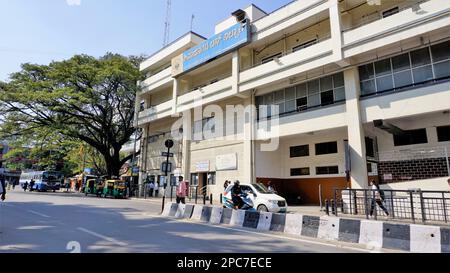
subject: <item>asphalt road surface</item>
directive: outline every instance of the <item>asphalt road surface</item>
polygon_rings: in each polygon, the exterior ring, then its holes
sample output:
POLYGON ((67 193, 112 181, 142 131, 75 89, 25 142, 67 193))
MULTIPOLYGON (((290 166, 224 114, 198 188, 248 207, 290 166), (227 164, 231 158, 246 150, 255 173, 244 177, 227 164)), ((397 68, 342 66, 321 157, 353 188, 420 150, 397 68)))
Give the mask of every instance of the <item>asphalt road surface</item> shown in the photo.
POLYGON ((0 252, 39 253, 200 253, 320 253, 369 252, 365 249, 349 244, 336 244, 320 241, 315 241, 304 238, 295 238, 275 233, 261 233, 246 229, 193 223, 160 217, 161 200, 148 201, 107 199, 64 193, 25 193, 17 189, 8 193, 6 202, 0 204, 0 252))

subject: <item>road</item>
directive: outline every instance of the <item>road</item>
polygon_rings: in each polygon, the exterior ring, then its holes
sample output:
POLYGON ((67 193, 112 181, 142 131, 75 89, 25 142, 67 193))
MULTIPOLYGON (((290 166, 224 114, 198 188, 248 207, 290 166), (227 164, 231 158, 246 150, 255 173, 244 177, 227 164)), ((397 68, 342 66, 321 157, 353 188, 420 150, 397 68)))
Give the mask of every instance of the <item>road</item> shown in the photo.
POLYGON ((93 253, 266 253, 327 253, 368 252, 353 245, 334 245, 330 243, 290 237, 273 233, 258 233, 247 229, 213 226, 159 217, 161 206, 160 201, 150 202, 142 200, 119 200, 98 198, 64 193, 25 193, 16 189, 16 191, 8 193, 7 202, 0 204, 0 252, 39 253, 68 253, 72 252, 93 253))

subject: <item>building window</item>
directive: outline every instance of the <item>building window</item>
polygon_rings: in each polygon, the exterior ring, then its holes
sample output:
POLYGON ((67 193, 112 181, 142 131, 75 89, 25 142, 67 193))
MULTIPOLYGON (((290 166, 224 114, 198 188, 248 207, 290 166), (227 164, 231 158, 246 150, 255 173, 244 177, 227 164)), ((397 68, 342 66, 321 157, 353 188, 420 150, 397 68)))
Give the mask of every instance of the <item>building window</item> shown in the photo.
POLYGON ((292 48, 292 52, 296 52, 297 51, 311 46, 315 44, 317 44, 318 40, 316 39, 318 38, 311 40, 301 44, 292 48))
POLYGON ((368 173, 372 173, 373 172, 372 163, 367 163, 367 169, 368 173))
POLYGON ((304 168, 295 168, 291 169, 291 176, 306 176, 310 175, 310 168, 308 167, 304 168))
POLYGON ((366 137, 365 140, 366 152, 366 156, 374 158, 375 157, 374 146, 374 140, 368 137, 366 137))
POLYGON ((207 177, 207 181, 208 185, 216 185, 216 173, 214 172, 212 173, 208 173, 207 177))
POLYGON ((323 167, 317 167, 316 170, 316 174, 319 175, 339 174, 339 170, 338 166, 327 166, 323 167))
POLYGON ((283 52, 278 53, 264 58, 261 60, 261 64, 264 64, 272 61, 276 58, 281 58, 283 54, 282 53, 283 52))
POLYGON ((290 156, 291 158, 302 157, 306 157, 310 155, 309 152, 309 145, 304 145, 300 146, 290 147, 290 156))
POLYGON ((191 174, 191 186, 198 186, 199 184, 199 174, 191 174))
POLYGON ((315 144, 316 151, 316 155, 337 154, 335 153, 338 153, 337 142, 329 142, 325 143, 315 144))
POLYGON ((446 41, 432 46, 423 48, 368 64, 363 65, 359 67, 359 72, 361 83, 361 95, 364 96, 391 91, 400 90, 407 87, 424 84, 434 80, 440 80, 450 78, 450 41, 446 41))
POLYGON ((215 132, 215 119, 214 117, 210 117, 202 120, 196 121, 194 123, 193 130, 194 140, 203 140, 203 132, 211 132, 213 135, 215 132))
POLYGON ((428 143, 428 141, 426 129, 416 129, 418 130, 413 130, 405 131, 404 134, 400 135, 394 135, 394 145, 397 146, 403 146, 419 144, 424 144, 428 143))
POLYGON ((383 12, 382 13, 382 18, 385 18, 395 14, 399 13, 399 8, 398 6, 393 8, 392 8, 383 12))
POLYGON ((450 141, 450 124, 449 126, 445 126, 437 127, 437 131, 438 139, 439 142, 443 142, 450 141))
POLYGON ((281 90, 257 97, 256 99, 259 112, 259 118, 266 118, 272 116, 270 109, 267 109, 267 113, 263 116, 260 106, 264 105, 268 106, 275 105, 279 105, 279 113, 280 115, 303 111, 312 108, 333 104, 341 101, 345 101, 345 90, 343 73, 340 73, 314 80, 281 90))

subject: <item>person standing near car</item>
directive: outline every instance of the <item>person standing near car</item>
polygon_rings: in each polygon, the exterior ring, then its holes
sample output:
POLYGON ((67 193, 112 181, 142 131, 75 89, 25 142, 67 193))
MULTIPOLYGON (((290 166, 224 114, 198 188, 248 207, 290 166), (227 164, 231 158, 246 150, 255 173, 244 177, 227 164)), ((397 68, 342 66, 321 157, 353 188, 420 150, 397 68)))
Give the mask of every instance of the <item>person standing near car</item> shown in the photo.
POLYGON ((268 190, 272 193, 276 193, 275 187, 273 185, 271 181, 269 181, 268 184, 268 190))
POLYGON ((30 191, 29 189, 30 192, 34 191, 34 188, 35 182, 33 178, 30 183, 30 191))
POLYGON ((242 207, 242 204, 243 202, 240 195, 242 194, 242 189, 240 185, 240 181, 237 180, 234 184, 231 194, 232 196, 233 206, 234 204, 235 209, 238 209, 242 207))

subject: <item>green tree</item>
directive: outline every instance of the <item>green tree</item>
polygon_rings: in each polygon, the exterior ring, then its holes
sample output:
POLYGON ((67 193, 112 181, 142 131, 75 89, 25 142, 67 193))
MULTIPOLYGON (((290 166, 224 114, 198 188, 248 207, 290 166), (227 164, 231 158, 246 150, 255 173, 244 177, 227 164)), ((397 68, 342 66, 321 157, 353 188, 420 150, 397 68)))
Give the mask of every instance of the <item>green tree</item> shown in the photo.
POLYGON ((12 137, 30 140, 32 145, 41 144, 49 138, 53 140, 58 139, 65 141, 81 141, 87 144, 102 156, 106 167, 106 175, 111 176, 118 176, 121 167, 131 156, 123 158, 120 153, 122 146, 127 143, 136 130, 133 126, 135 103, 135 95, 138 90, 137 82, 143 78, 138 66, 142 58, 134 57, 125 57, 113 54, 108 54, 98 59, 85 55, 77 55, 66 61, 56 62, 46 65, 24 64, 20 72, 12 74, 9 83, 0 83, 0 113, 3 117, 0 134, 5 137, 12 137))

